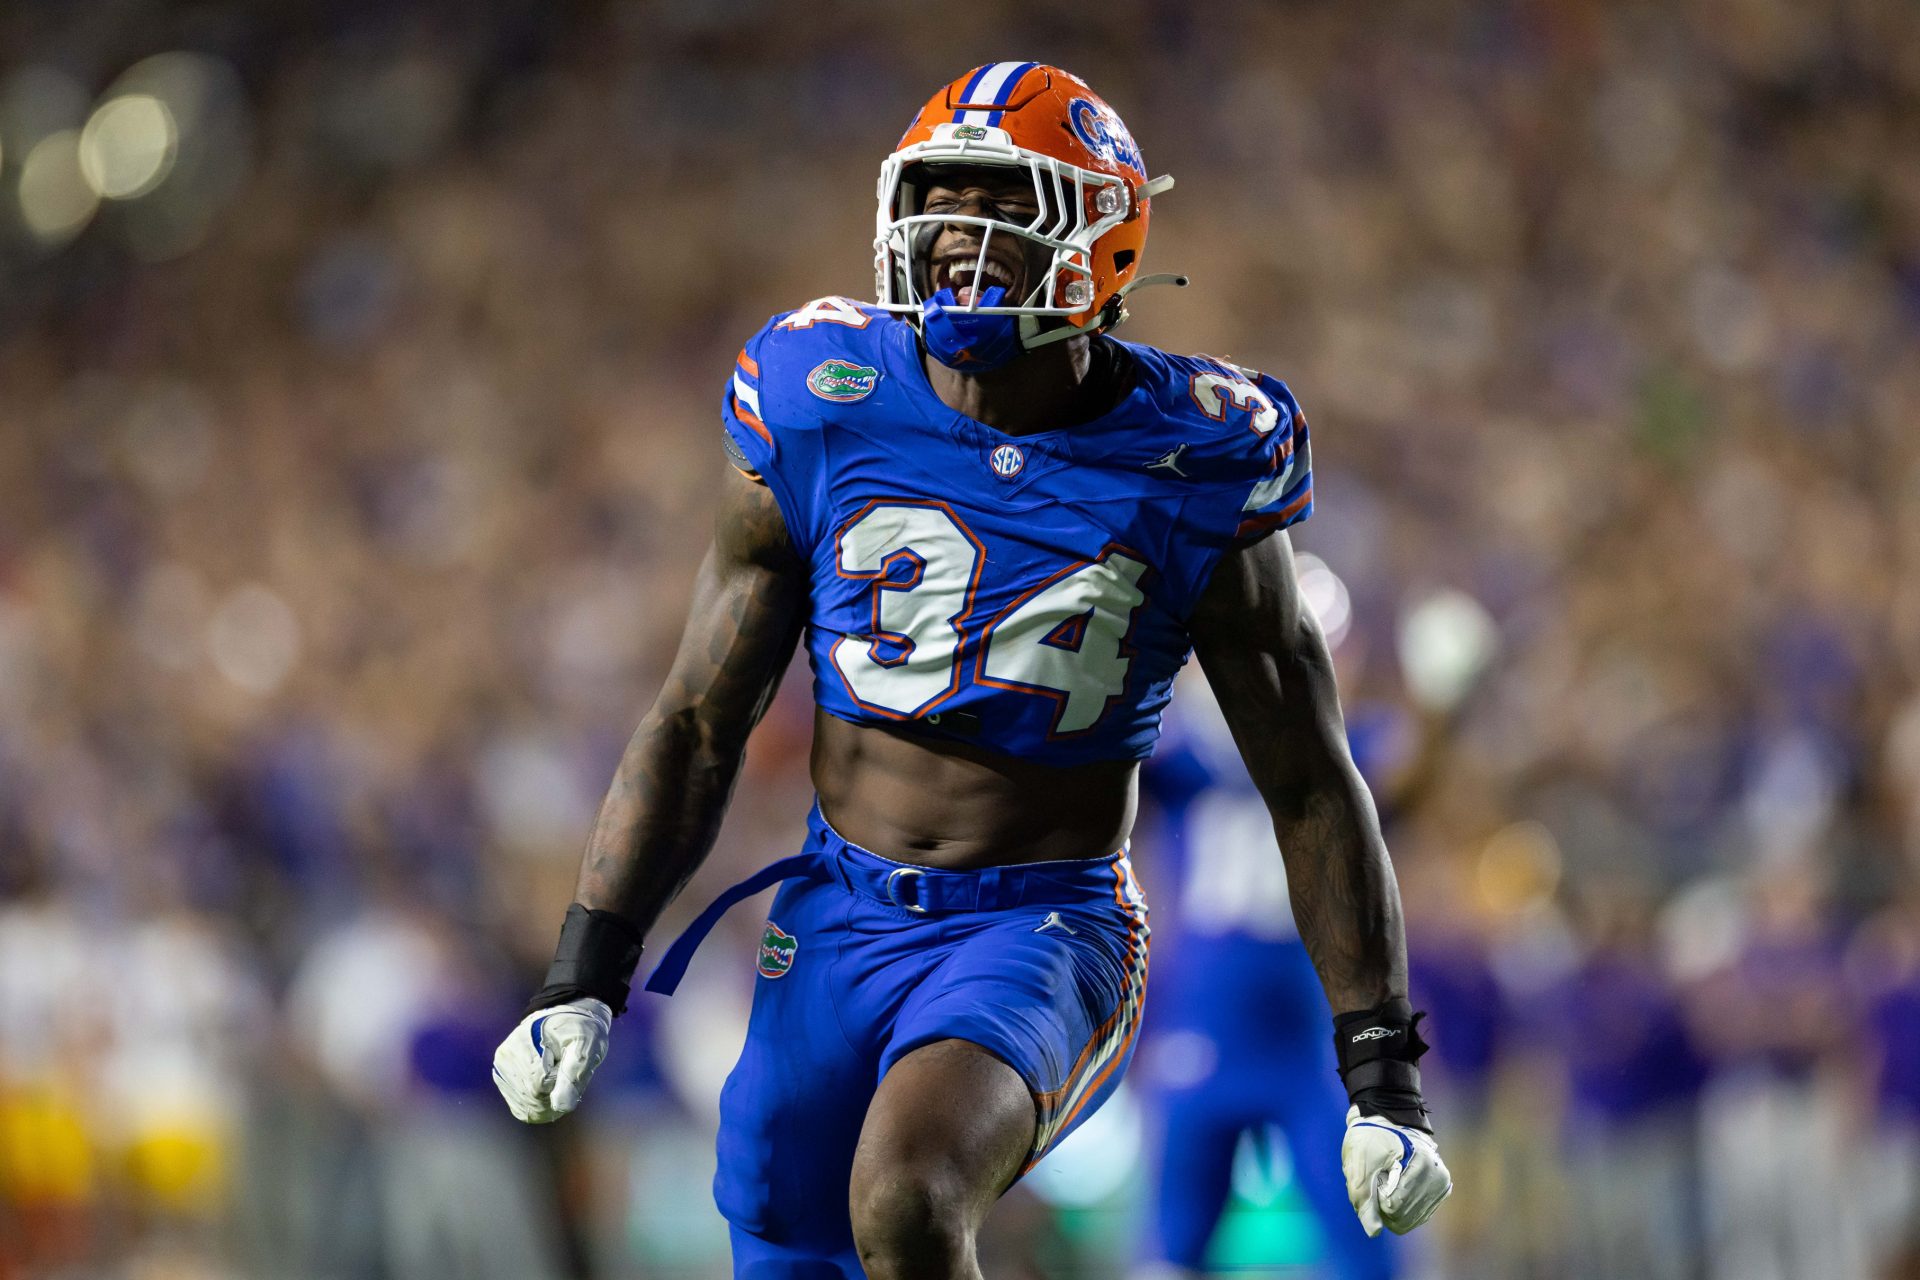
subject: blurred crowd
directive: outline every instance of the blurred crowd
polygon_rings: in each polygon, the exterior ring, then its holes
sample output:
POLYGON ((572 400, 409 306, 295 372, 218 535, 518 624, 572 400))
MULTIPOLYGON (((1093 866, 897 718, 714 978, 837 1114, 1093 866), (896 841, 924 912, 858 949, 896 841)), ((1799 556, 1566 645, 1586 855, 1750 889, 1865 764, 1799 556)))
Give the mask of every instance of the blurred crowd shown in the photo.
MULTIPOLYGON (((1187 271, 1196 287, 1144 296, 1124 337, 1232 357, 1287 379, 1315 422, 1319 512, 1296 536, 1328 569, 1315 601, 1335 635, 1350 713, 1385 765, 1423 774, 1393 825, 1442 1130, 1459 1188, 1416 1261, 1429 1276, 1843 1280, 1920 1275, 1920 218, 1920 11, 1906 0, 1425 0, 1362 6, 1268 0, 777 4, 774 0, 350 5, 21 1, 0 7, 0 1277, 716 1275, 725 1242, 701 1177, 717 1086, 742 1032, 751 913, 736 912, 674 1002, 639 999, 577 1124, 519 1130, 491 1095, 486 1060, 546 961, 600 788, 670 659, 719 470, 718 396, 739 342, 770 314, 824 294, 870 297, 871 194, 879 162, 929 90, 982 60, 1041 57, 1087 76, 1179 187, 1156 203, 1150 269, 1187 271), (1444 588, 1477 600, 1497 626, 1498 658, 1458 701, 1419 675, 1449 632, 1405 627, 1411 602, 1444 588), (1411 725, 1444 710, 1445 749, 1415 761, 1411 725), (161 86, 108 114, 117 84, 161 86)), ((759 733, 720 848, 668 922, 797 842, 807 798, 808 699, 796 677, 759 733)), ((1004 1209, 998 1275, 1110 1276, 1127 1215, 1075 1236, 1066 1211, 1025 1190, 1004 1209)))

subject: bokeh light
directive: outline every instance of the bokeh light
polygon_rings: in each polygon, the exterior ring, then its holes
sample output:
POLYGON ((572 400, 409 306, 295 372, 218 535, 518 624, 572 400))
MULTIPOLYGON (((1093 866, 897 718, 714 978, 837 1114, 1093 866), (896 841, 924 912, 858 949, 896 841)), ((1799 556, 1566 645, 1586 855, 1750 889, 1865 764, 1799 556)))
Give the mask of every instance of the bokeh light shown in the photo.
POLYGON ((1476 599, 1457 590, 1444 590, 1422 597, 1402 616, 1398 637, 1399 658, 1408 690, 1423 707, 1444 712, 1457 704, 1485 669, 1497 650, 1499 639, 1497 623, 1476 599))
POLYGON ((258 583, 238 587, 218 605, 207 626, 207 647, 215 666, 230 682, 251 693, 268 694, 278 687, 291 671, 299 655, 300 633, 297 620, 288 605, 276 594, 258 583))
POLYGON ((79 154, 80 133, 75 130, 61 130, 39 141, 26 156, 19 174, 18 197, 22 219, 29 232, 44 245, 58 245, 76 237, 93 217, 100 198, 82 172, 79 154))
POLYGON ((1319 557, 1310 553, 1298 553, 1296 557, 1296 574, 1301 596, 1321 626, 1330 647, 1337 648, 1345 639, 1352 622, 1352 608, 1349 590, 1343 580, 1319 557))
POLYGON ((109 99, 95 111, 82 132, 79 144, 79 163, 86 180, 101 197, 118 200, 134 199, 152 190, 165 179, 174 162, 179 135, 173 116, 165 102, 151 94, 135 93, 109 99))
POLYGON ((1144 1142, 1144 1120, 1136 1093, 1123 1082, 1102 1106, 1056 1146, 1027 1176, 1033 1192, 1055 1205, 1083 1208, 1099 1205, 1122 1192, 1140 1160, 1144 1142))
POLYGON ((243 84, 231 63, 201 52, 175 51, 152 56, 132 66, 109 86, 89 122, 85 157, 90 177, 104 195, 126 203, 103 223, 113 236, 142 258, 158 261, 178 256, 199 245, 251 169, 252 116, 243 84))
POLYGON ((1476 880, 1482 904, 1494 916, 1510 915, 1546 904, 1559 886, 1563 864, 1561 851, 1551 832, 1542 823, 1526 820, 1507 825, 1488 839, 1482 848, 1476 871, 1476 880))

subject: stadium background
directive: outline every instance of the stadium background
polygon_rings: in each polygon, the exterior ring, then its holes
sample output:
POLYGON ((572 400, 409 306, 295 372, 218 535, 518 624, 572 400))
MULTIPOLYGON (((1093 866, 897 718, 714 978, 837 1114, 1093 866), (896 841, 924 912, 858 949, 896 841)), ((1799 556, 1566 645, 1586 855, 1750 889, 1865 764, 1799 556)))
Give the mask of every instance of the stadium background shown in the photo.
MULTIPOLYGON (((674 1002, 641 999, 579 1118, 540 1132, 515 1127, 488 1087, 484 1061, 545 962, 599 789, 670 656, 718 469, 717 400, 735 348, 769 313, 829 292, 869 297, 872 182, 881 158, 930 87, 985 59, 1043 57, 1086 75, 1180 187, 1157 204, 1148 269, 1189 271, 1194 289, 1146 295, 1126 337, 1226 355, 1288 378, 1315 421, 1320 514, 1303 529, 1354 713, 1398 739, 1425 711, 1403 624, 1435 591, 1465 592, 1496 622, 1499 652, 1393 839, 1437 1045, 1429 1076, 1459 1192, 1421 1239, 1420 1274, 1484 1278, 1637 1275, 1643 1247, 1689 1278, 1912 1276, 1920 1118, 1920 10, 1904 0, 1466 3, 840 3, 9 3, 0 8, 0 1277, 720 1275, 706 1176, 713 1097, 740 1031, 756 917, 737 911, 674 1002)), ((994 1225, 992 1276, 1116 1276, 1139 1165, 1123 1105, 1071 1168, 1010 1197, 994 1225)), ((805 807, 806 682, 792 680, 757 739, 723 841, 687 901, 793 845, 805 807)), ((1315 1248, 1280 1168, 1248 1160, 1226 1250, 1261 1274, 1301 1275, 1315 1248)))

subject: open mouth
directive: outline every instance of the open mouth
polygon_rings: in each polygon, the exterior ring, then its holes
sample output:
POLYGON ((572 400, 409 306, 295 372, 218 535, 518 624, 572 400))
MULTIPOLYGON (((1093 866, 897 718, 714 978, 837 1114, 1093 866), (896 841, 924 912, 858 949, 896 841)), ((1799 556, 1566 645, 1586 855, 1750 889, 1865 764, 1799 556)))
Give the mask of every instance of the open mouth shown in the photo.
POLYGON ((1010 266, 990 258, 982 263, 977 252, 948 258, 935 265, 934 293, 946 287, 953 289, 956 304, 960 306, 972 305, 987 290, 997 285, 1005 289, 1008 300, 1016 298, 1017 273, 1010 266))

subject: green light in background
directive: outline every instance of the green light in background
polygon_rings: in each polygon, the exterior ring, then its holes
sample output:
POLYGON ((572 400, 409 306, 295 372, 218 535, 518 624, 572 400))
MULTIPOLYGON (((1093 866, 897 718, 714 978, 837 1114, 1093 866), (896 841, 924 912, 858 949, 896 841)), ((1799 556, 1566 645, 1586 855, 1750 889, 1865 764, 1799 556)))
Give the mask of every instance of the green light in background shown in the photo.
POLYGON ((1213 1270, 1258 1273, 1268 1270, 1309 1266, 1319 1261, 1323 1250, 1314 1216, 1299 1192, 1285 1136, 1272 1126, 1243 1134, 1235 1151, 1231 1198, 1209 1247, 1208 1263, 1213 1270))

